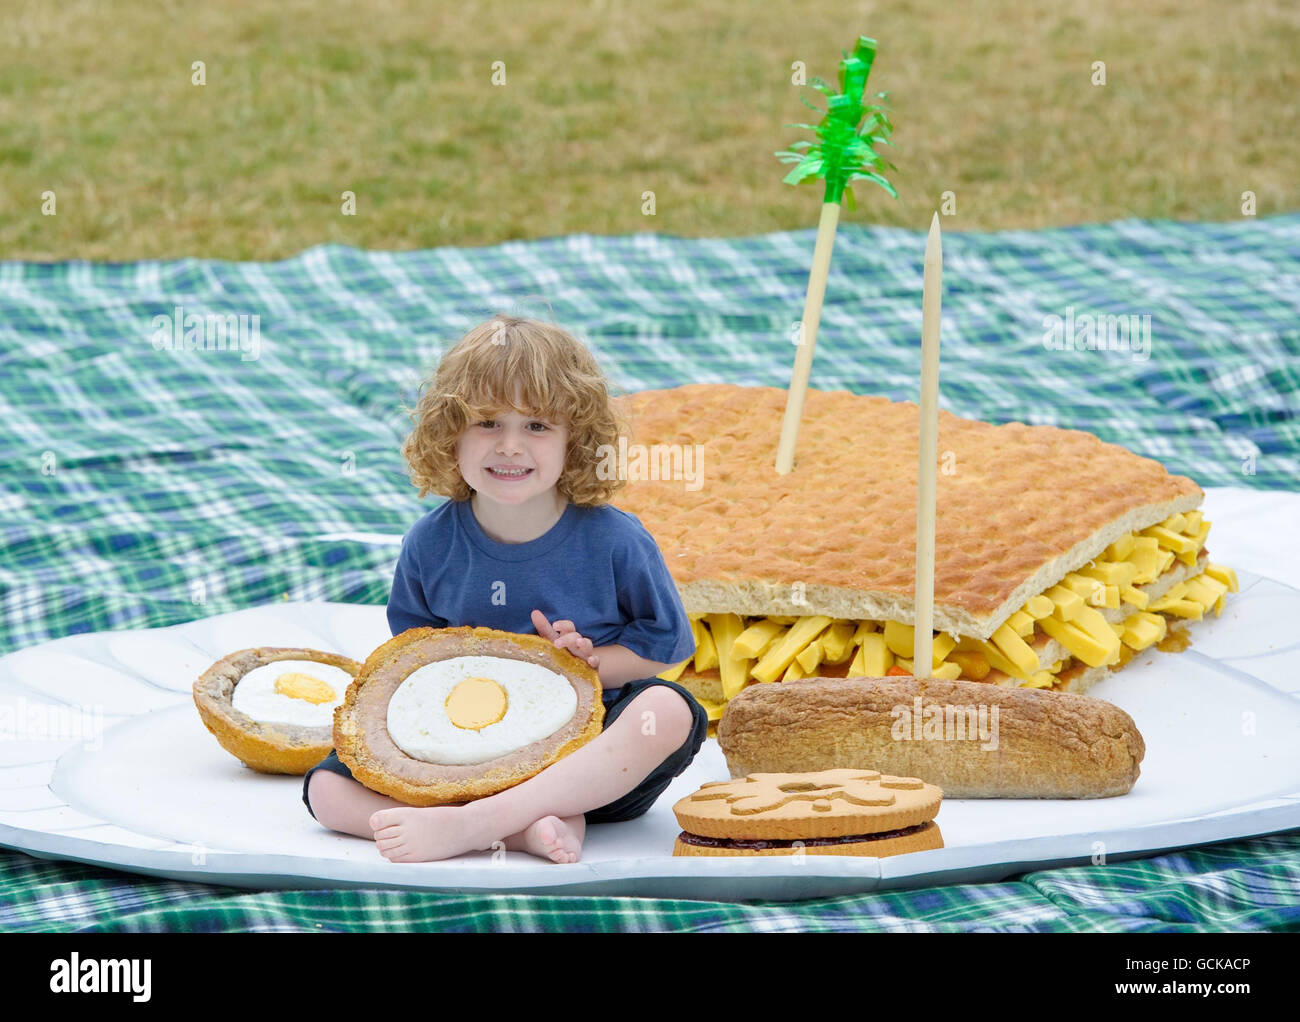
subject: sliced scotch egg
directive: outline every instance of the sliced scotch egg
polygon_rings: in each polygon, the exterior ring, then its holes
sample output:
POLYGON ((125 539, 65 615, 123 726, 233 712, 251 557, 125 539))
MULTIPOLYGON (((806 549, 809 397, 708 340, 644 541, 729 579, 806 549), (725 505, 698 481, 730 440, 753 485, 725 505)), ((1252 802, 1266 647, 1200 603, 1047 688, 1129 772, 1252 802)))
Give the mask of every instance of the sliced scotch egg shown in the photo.
POLYGON ((224 749, 258 772, 302 775, 327 756, 332 748, 333 715, 363 665, 340 655, 310 649, 260 647, 236 651, 213 664, 193 685, 194 700, 204 724, 224 749))
POLYGON ((334 748, 359 782, 410 805, 425 806, 478 799, 522 782, 602 733, 604 713, 599 676, 587 663, 540 637, 483 628, 462 627, 446 629, 414 628, 395 637, 370 655, 334 718, 334 748))

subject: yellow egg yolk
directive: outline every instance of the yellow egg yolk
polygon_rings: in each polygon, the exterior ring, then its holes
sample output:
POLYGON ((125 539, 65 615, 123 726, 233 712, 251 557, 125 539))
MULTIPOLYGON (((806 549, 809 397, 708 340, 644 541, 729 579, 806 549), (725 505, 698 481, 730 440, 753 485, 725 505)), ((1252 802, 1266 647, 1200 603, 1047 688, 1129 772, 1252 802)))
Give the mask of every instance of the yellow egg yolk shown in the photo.
POLYGON ((477 731, 504 718, 507 706, 507 692, 496 682, 486 677, 470 677, 458 683, 447 696, 445 707, 449 719, 454 726, 477 731))
POLYGON ((336 698, 336 692, 327 682, 308 674, 299 672, 285 672, 278 677, 275 683, 275 691, 288 697, 299 699, 315 704, 330 702, 336 698))

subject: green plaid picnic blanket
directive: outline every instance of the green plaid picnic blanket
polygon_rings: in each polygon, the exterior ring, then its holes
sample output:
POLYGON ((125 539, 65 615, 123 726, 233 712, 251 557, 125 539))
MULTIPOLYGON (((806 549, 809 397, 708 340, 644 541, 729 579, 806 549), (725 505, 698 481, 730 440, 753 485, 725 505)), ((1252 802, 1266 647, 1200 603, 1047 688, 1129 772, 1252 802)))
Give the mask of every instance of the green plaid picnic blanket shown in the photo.
MULTIPOLYGON (((706 381, 786 386, 815 233, 808 230, 736 239, 574 236, 481 248, 389 253, 321 245, 283 262, 0 263, 0 562, 1 654, 73 632, 163 626, 283 599, 386 603, 398 536, 424 512, 399 455, 420 381, 461 333, 499 310, 551 317, 587 341, 616 385, 628 391, 706 381)), ((1208 485, 1295 488, 1300 468, 1300 214, 1222 224, 1129 221, 1040 231, 945 235, 942 406, 962 416, 1084 428, 1208 485)), ((1031 873, 1015 881, 848 897, 789 905, 507 895, 485 897, 363 891, 246 892, 158 880, 0 851, 0 927, 11 929, 908 929, 1300 929, 1300 834, 1292 833, 1123 863, 1031 873)), ((838 233, 813 370, 813 386, 916 399, 923 234, 845 224, 838 233)))

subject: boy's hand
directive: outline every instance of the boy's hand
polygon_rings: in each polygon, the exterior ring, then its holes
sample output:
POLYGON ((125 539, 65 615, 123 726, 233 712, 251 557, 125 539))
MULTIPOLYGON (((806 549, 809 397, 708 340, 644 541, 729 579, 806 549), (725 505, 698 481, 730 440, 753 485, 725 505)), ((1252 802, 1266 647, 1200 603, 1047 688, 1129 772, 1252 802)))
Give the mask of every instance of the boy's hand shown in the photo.
POLYGON ((586 661, 594 670, 599 668, 599 656, 593 654, 594 646, 591 640, 578 633, 573 622, 568 620, 560 620, 551 624, 541 610, 535 608, 530 616, 539 635, 553 642, 556 647, 567 650, 586 661))

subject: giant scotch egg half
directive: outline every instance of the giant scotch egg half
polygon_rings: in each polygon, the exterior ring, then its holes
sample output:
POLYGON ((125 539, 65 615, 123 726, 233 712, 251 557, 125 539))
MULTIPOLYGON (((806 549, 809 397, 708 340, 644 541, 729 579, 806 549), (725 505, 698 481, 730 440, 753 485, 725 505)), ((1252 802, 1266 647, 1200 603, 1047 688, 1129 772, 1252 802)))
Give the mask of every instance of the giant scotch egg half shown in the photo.
POLYGON ((193 685, 194 702, 205 725, 224 749, 258 772, 302 775, 326 757, 332 748, 333 714, 362 665, 341 655, 305 648, 259 647, 235 651, 213 664, 193 685))
POLYGON ((604 714, 599 675, 586 662, 537 635, 516 634, 482 627, 416 628, 403 632, 375 650, 367 659, 335 715, 333 735, 336 754, 360 783, 409 805, 426 806, 466 801, 490 795, 524 781, 601 734, 604 714))

